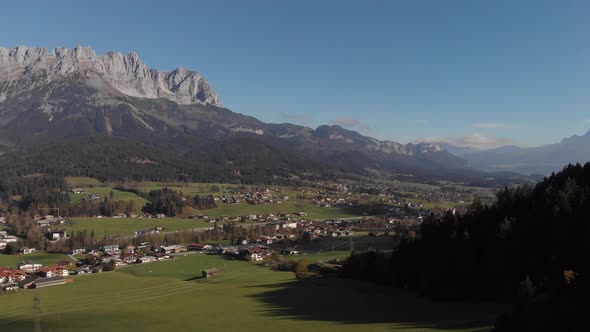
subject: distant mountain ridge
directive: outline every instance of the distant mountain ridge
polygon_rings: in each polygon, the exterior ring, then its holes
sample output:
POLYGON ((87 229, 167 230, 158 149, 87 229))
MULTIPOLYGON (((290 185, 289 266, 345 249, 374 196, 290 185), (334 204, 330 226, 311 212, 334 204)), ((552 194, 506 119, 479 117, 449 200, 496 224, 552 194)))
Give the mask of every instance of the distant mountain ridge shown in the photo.
MULTIPOLYGON (((477 171, 466 168, 466 161, 449 153, 439 144, 429 143, 407 144, 378 140, 338 126, 320 126, 315 129, 297 125, 264 123, 255 118, 225 109, 213 89, 202 76, 195 72, 180 68, 171 72, 164 72, 148 68, 134 52, 126 55, 111 52, 99 57, 91 48, 57 49, 50 51, 40 48, 0 48, 0 152, 33 151, 37 147, 64 144, 71 147, 72 142, 88 142, 87 138, 105 136, 145 145, 141 150, 147 152, 165 149, 167 155, 182 156, 177 162, 188 162, 181 169, 215 162, 219 167, 241 175, 247 167, 257 167, 256 162, 264 163, 268 169, 300 169, 312 164, 315 168, 357 171, 372 169, 404 173, 445 174, 452 173, 459 176, 477 171)), ((135 155, 134 160, 150 157, 135 155)))
POLYGON ((511 171, 526 174, 536 173, 546 175, 560 170, 569 163, 585 163, 590 161, 590 130, 585 135, 574 135, 564 139, 558 143, 529 148, 523 148, 515 146, 504 146, 493 149, 476 151, 468 151, 456 154, 467 161, 473 167, 489 171, 511 171))

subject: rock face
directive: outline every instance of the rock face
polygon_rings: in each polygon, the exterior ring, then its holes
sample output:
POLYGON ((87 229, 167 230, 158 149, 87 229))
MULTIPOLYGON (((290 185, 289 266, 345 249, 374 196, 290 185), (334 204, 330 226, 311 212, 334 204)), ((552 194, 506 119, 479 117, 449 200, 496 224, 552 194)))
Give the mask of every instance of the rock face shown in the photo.
POLYGON ((73 49, 57 48, 52 51, 42 48, 32 48, 19 46, 14 48, 0 48, 0 102, 10 97, 11 92, 21 93, 25 90, 38 87, 72 74, 80 74, 87 78, 87 84, 101 86, 103 90, 112 93, 118 93, 129 96, 149 99, 162 98, 170 100, 182 105, 186 105, 198 103, 206 103, 217 106, 221 106, 221 102, 210 85, 199 73, 182 68, 169 72, 152 69, 148 68, 135 52, 124 55, 120 53, 111 52, 98 57, 93 49, 86 47, 77 47, 73 49))

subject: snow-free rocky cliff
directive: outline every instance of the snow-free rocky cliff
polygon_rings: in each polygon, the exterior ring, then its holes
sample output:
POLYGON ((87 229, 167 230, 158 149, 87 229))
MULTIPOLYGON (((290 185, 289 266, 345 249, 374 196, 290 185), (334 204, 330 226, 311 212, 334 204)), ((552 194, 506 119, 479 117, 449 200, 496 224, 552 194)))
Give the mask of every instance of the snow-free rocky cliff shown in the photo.
POLYGON ((80 74, 87 78, 87 84, 94 85, 101 85, 113 92, 117 92, 128 96, 153 99, 162 98, 170 100, 182 105, 205 103, 221 106, 221 102, 215 92, 209 84, 199 73, 182 68, 168 72, 148 68, 135 52, 124 55, 120 53, 112 52, 99 56, 90 47, 77 47, 73 49, 57 48, 51 51, 44 48, 32 48, 20 46, 12 48, 0 48, 0 102, 10 97, 10 94, 17 93, 43 85, 71 74, 80 74))

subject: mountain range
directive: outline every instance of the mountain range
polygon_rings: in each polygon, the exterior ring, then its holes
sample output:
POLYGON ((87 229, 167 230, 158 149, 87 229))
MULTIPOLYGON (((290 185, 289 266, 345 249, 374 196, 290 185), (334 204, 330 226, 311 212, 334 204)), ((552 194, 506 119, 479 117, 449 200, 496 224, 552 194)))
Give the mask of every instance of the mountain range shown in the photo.
POLYGON ((565 166, 570 163, 585 163, 590 161, 590 130, 585 134, 580 136, 576 135, 564 139, 559 143, 543 145, 538 147, 524 148, 516 146, 504 146, 493 149, 484 150, 480 150, 452 147, 454 146, 444 146, 448 150, 466 160, 472 167, 484 170, 497 172, 502 171, 518 172, 525 174, 537 173, 544 175, 559 171, 565 166))
POLYGON ((264 123, 253 117, 233 112, 223 107, 213 88, 199 73, 181 67, 171 71, 160 71, 148 68, 135 52, 126 55, 112 52, 99 56, 89 47, 49 50, 42 48, 17 47, 0 49, 0 152, 4 153, 4 167, 13 169, 14 174, 24 175, 28 172, 78 173, 83 175, 100 165, 116 165, 117 171, 103 176, 114 176, 129 169, 125 176, 137 177, 147 169, 165 168, 181 174, 202 170, 197 177, 202 180, 206 171, 219 175, 226 174, 239 178, 255 168, 267 170, 267 176, 278 170, 285 173, 301 170, 359 172, 371 170, 441 176, 482 178, 482 173, 467 167, 467 161, 448 152, 439 144, 426 143, 408 144, 378 140, 338 126, 320 126, 314 129, 300 125, 264 123), (101 159, 110 158, 105 151, 119 156, 109 164, 103 164, 101 159), (13 165, 26 165, 26 160, 35 160, 34 167, 17 168, 13 165))

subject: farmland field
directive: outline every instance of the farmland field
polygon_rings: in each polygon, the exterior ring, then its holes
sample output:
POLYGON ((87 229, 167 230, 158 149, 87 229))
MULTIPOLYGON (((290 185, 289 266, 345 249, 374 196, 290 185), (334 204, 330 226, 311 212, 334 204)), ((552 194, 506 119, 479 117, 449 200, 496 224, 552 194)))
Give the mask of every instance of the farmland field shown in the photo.
POLYGON ((100 187, 90 187, 84 188, 84 193, 77 194, 73 193, 69 194, 72 202, 75 203, 80 201, 88 196, 88 194, 99 194, 101 199, 105 197, 109 197, 110 192, 113 191, 113 199, 117 201, 133 202, 134 206, 137 210, 141 210, 141 208, 148 202, 144 198, 140 197, 133 193, 116 190, 109 186, 102 186, 100 187))
POLYGON ((252 205, 243 203, 237 204, 228 204, 218 203, 218 207, 215 209, 206 210, 199 212, 214 217, 225 216, 243 216, 253 214, 261 214, 274 213, 275 215, 282 212, 287 213, 302 211, 307 213, 306 219, 318 219, 341 218, 359 217, 359 215, 353 214, 342 209, 330 207, 330 208, 318 206, 306 201, 292 200, 294 201, 285 201, 280 204, 268 204, 252 205))
POLYGON ((30 261, 43 264, 44 265, 49 265, 54 264, 62 260, 72 261, 67 255, 61 254, 53 254, 43 253, 39 252, 41 253, 36 253, 24 255, 21 254, 17 255, 8 255, 0 254, 0 267, 9 267, 16 268, 16 264, 22 261, 30 261))
POLYGON ((475 330, 485 328, 501 308, 493 305, 483 305, 450 303, 440 304, 400 291, 354 281, 332 278, 313 278, 297 281, 290 272, 278 272, 242 261, 226 260, 216 256, 194 254, 171 261, 125 267, 114 272, 76 277, 71 284, 34 290, 22 290, 16 293, 0 296, 0 330, 5 331, 31 331, 34 325, 33 298, 38 297, 41 309, 39 320, 43 331, 227 331, 344 331, 393 331, 475 330), (209 279, 198 278, 202 269, 218 267, 219 275, 209 279))
POLYGON ((66 181, 69 186, 76 187, 99 186, 101 183, 100 181, 96 179, 88 177, 76 177, 70 176, 72 177, 66 177, 66 181))
POLYGON ((106 218, 79 217, 75 218, 69 218, 64 226, 70 232, 76 232, 84 230, 89 232, 93 229, 97 237, 103 236, 106 231, 107 236, 127 236, 132 235, 135 231, 152 229, 158 225, 164 228, 163 232, 171 232, 196 228, 213 227, 213 224, 205 222, 201 220, 178 218, 169 217, 161 219, 151 218, 153 219, 141 218, 106 218))

